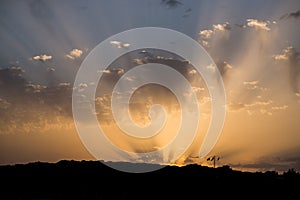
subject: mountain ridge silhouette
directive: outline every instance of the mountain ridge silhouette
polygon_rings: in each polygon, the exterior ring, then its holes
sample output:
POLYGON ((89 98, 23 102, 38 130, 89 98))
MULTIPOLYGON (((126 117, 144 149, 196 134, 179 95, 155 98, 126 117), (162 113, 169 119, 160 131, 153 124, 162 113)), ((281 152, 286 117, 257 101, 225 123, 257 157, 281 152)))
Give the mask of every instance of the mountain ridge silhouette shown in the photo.
MULTIPOLYGON (((4 199, 155 199, 168 198, 190 199, 198 195, 200 197, 206 193, 212 195, 212 197, 232 197, 260 197, 265 196, 269 198, 272 197, 298 195, 298 190, 293 188, 299 188, 300 180, 300 174, 292 169, 279 175, 276 171, 258 172, 245 172, 231 169, 228 165, 215 168, 193 164, 182 166, 166 166, 156 171, 143 173, 129 173, 115 170, 98 161, 86 161, 62 160, 56 163, 36 162, 24 164, 4 165, 0 167, 1 190, 0 195, 4 199), (242 196, 237 195, 242 192, 242 196)), ((141 163, 135 163, 119 162, 119 164, 132 165, 146 165, 141 163)))

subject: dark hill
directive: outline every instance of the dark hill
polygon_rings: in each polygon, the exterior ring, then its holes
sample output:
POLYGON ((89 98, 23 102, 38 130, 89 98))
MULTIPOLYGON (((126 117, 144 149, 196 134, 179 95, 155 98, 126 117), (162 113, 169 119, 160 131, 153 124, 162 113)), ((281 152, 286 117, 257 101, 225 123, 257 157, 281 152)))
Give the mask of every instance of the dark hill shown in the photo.
MULTIPOLYGON (((34 163, 0 166, 0 174, 1 188, 0 199, 172 199, 195 199, 214 198, 218 197, 227 199, 231 198, 243 199, 267 197, 268 198, 281 196, 285 199, 292 196, 299 197, 300 175, 293 170, 280 174, 274 171, 252 173, 233 170, 228 166, 216 168, 212 168, 196 165, 189 165, 182 167, 172 166, 168 166, 156 171, 145 173, 128 173, 117 171, 108 167, 100 162, 94 161, 61 161, 57 163, 46 163, 38 162, 34 163)), ((135 165, 137 164, 123 163, 127 165, 135 165)))

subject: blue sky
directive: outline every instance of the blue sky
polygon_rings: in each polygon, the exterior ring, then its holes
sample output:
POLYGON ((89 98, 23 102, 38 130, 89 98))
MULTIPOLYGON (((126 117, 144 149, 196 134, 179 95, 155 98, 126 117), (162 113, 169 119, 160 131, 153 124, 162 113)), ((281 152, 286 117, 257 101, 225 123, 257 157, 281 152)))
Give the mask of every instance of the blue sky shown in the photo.
MULTIPOLYGON (((35 55, 45 54, 53 56, 51 65, 55 66, 59 72, 58 78, 61 79, 63 74, 68 80, 72 80, 72 76, 77 68, 71 66, 75 64, 65 61, 63 56, 74 48, 83 49, 86 55, 93 47, 111 35, 133 28, 149 26, 170 28, 184 33, 197 40, 199 30, 208 29, 214 24, 229 22, 231 24, 245 24, 246 20, 250 18, 262 20, 277 21, 284 14, 297 11, 298 1, 227 1, 198 1, 186 0, 172 7, 162 1, 158 0, 149 1, 145 0, 140 1, 136 0, 113 1, 70 1, 66 0, 60 1, 1 1, 1 6, 0 11, 1 19, 0 40, 1 38, 0 57, 0 63, 1 67, 6 67, 17 61, 28 71, 27 75, 34 80, 43 81, 35 75, 43 72, 38 63, 27 60, 35 55)), ((296 38, 298 26, 293 26, 293 33, 289 33, 288 38, 296 47, 299 43, 296 38)))

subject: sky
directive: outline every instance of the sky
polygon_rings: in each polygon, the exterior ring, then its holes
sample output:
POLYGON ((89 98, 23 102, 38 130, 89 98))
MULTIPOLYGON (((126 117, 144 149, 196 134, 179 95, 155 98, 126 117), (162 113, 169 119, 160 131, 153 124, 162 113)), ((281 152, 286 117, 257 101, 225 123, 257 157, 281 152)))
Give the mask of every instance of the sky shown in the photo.
MULTIPOLYGON (((96 83, 83 83, 76 88, 73 84, 80 65, 95 46, 112 35, 134 28, 147 27, 160 27, 179 31, 194 39, 205 48, 215 62, 222 77, 226 93, 226 116, 221 136, 208 156, 215 155, 221 157, 216 165, 228 165, 239 170, 263 171, 270 170, 285 171, 291 168, 300 170, 300 42, 300 2, 296 0, 276 1, 248 1, 224 0, 220 1, 172 0, 114 0, 110 1, 82 0, 29 0, 19 1, 1 0, 0 6, 0 164, 24 163, 37 161, 56 162, 63 159, 82 160, 91 160, 95 159, 82 143, 75 127, 72 112, 72 93, 73 89, 82 90, 96 83)), ((130 107, 131 116, 137 124, 143 125, 151 123, 148 114, 150 106, 159 103, 165 108, 169 118, 162 132, 162 136, 138 145, 121 134, 113 118, 110 105, 112 88, 123 74, 134 66, 149 63, 158 63, 170 66, 177 70, 189 80, 197 97, 201 114, 201 125, 195 140, 188 149, 175 163, 179 165, 194 163, 212 166, 205 158, 197 158, 204 134, 209 124, 210 114, 210 100, 208 90, 200 75, 183 59, 170 53, 149 49, 138 52, 132 52, 117 59, 105 70, 98 86, 95 101, 97 119, 114 144, 129 151, 151 151, 162 146, 169 140, 179 123, 180 106, 171 91, 161 86, 151 85, 140 88, 132 97, 130 107)), ((125 48, 131 45, 112 40, 111 44, 117 48, 125 48)), ((209 66, 204 66, 209 70, 217 70, 209 66)))

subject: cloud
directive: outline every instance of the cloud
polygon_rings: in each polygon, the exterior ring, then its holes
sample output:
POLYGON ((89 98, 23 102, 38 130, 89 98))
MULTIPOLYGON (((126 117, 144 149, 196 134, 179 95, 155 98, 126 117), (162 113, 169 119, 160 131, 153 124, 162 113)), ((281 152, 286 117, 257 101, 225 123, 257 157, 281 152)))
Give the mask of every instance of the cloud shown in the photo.
POLYGON ((242 24, 235 24, 235 26, 236 26, 243 29, 247 27, 246 25, 242 24))
POLYGON ((11 105, 12 104, 7 101, 7 100, 0 98, 0 109, 8 109, 11 105))
POLYGON ((284 105, 282 106, 274 106, 273 105, 272 110, 284 110, 288 108, 288 105, 284 105))
POLYGON ((39 84, 35 84, 30 82, 25 79, 22 70, 17 67, 4 69, 0 69, 0 114, 1 118, 0 125, 0 134, 18 133, 37 132, 41 133, 46 130, 56 127, 65 127, 69 126, 66 121, 71 121, 72 115, 71 99, 72 95, 72 87, 70 83, 63 82, 56 85, 50 86, 39 84))
POLYGON ((74 49, 70 51, 69 54, 66 55, 66 57, 72 60, 73 60, 77 58, 81 57, 81 56, 83 53, 83 51, 79 49, 74 49))
POLYGON ((204 40, 200 41, 199 42, 205 47, 210 47, 209 42, 204 40))
POLYGON ((290 46, 282 50, 282 53, 273 56, 274 59, 279 61, 283 61, 287 62, 285 63, 289 71, 290 84, 292 88, 293 92, 297 93, 299 92, 299 88, 298 84, 300 73, 300 54, 294 47, 290 46))
POLYGON ((244 81, 243 84, 246 85, 257 85, 259 81, 244 81))
POLYGON ((297 53, 293 47, 292 46, 288 46, 290 47, 285 47, 287 48, 283 49, 281 54, 277 54, 272 57, 276 60, 288 60, 292 57, 293 57, 294 54, 298 54, 297 53))
POLYGON ((133 58, 133 62, 139 65, 141 65, 145 63, 144 59, 139 58, 135 58, 134 60, 133 58))
POLYGON ((129 48, 130 44, 128 43, 123 43, 119 41, 110 41, 110 45, 111 44, 117 47, 118 48, 129 48))
POLYGON ((58 87, 70 87, 72 85, 70 83, 66 82, 61 82, 63 83, 60 83, 59 82, 58 87))
POLYGON ((285 47, 287 48, 283 49, 281 54, 277 54, 272 57, 276 60, 289 60, 293 55, 294 54, 296 53, 294 48, 292 46, 288 46, 290 47, 285 47))
POLYGON ((273 56, 275 60, 288 60, 288 59, 287 55, 282 54, 278 54, 273 56))
POLYGON ((227 110, 232 111, 237 111, 241 110, 245 108, 245 105, 242 103, 231 103, 233 102, 229 103, 226 105, 227 110))
POLYGON ((28 92, 30 91, 34 93, 38 93, 42 91, 42 90, 47 88, 47 86, 38 84, 34 84, 28 83, 30 84, 26 84, 26 90, 24 91, 28 92))
POLYGON ((279 20, 286 19, 292 19, 290 18, 298 19, 300 16, 300 10, 297 11, 285 14, 279 18, 281 19, 279 20))
POLYGON ((214 45, 214 42, 224 39, 228 39, 230 35, 230 32, 232 28, 228 22, 226 22, 222 24, 214 24, 212 25, 212 29, 207 29, 203 30, 198 33, 200 37, 198 41, 205 47, 210 48, 212 42, 214 45))
POLYGON ((96 97, 95 102, 96 110, 96 114, 99 119, 101 119, 101 121, 106 123, 108 124, 112 122, 113 118, 111 110, 111 96, 109 95, 104 95, 100 97, 96 97))
POLYGON ((57 70, 53 67, 48 67, 47 70, 49 72, 55 72, 57 70))
POLYGON ((217 61, 216 64, 218 68, 221 75, 224 76, 226 73, 227 72, 232 69, 233 69, 233 66, 228 63, 225 61, 217 61))
POLYGON ((122 68, 114 68, 110 69, 106 69, 101 71, 102 70, 97 71, 99 74, 100 72, 104 74, 109 74, 120 75, 124 74, 125 70, 122 68))
POLYGON ((188 72, 189 75, 196 75, 197 74, 197 70, 193 69, 190 69, 188 72))
POLYGON ((150 51, 144 50, 140 51, 139 50, 138 54, 143 55, 145 57, 153 57, 153 55, 150 51))
POLYGON ((253 27, 257 29, 263 30, 270 31, 270 28, 268 27, 268 23, 264 21, 262 21, 255 19, 247 19, 247 26, 249 27, 253 27))
POLYGON ((211 64, 207 66, 206 65, 206 69, 210 70, 211 72, 215 72, 216 71, 216 67, 212 64, 211 64))
MULTIPOLYGON (((231 102, 226 105, 227 110, 233 112, 241 111, 244 110, 250 115, 257 113, 271 115, 273 114, 270 111, 270 105, 273 104, 273 101, 271 100, 262 101, 258 100, 256 100, 250 103, 241 102, 235 103, 236 102, 231 102)), ((275 109, 277 108, 273 109, 271 110, 277 110, 275 109)))
POLYGON ((164 5, 165 5, 169 8, 176 8, 181 5, 183 4, 179 1, 175 0, 163 0, 160 2, 164 5))
POLYGON ((213 35, 214 34, 217 32, 223 32, 227 30, 227 31, 231 30, 231 27, 229 23, 227 22, 223 24, 215 24, 211 27, 213 27, 213 30, 208 29, 200 31, 199 34, 202 38, 203 39, 210 39, 213 35))
POLYGON ((219 24, 213 25, 213 30, 216 31, 220 31, 231 30, 231 28, 230 24, 227 22, 223 24, 219 24))
POLYGON ((193 88, 192 86, 192 90, 197 93, 204 91, 205 91, 205 88, 203 87, 198 87, 194 86, 193 88))
POLYGON ((193 10, 191 8, 187 8, 187 10, 186 8, 184 12, 185 14, 184 13, 182 17, 184 17, 184 18, 189 16, 191 11, 193 10))
POLYGON ((273 154, 257 158, 254 162, 244 163, 234 163, 228 164, 234 168, 238 168, 247 169, 253 171, 267 171, 274 170, 278 172, 278 173, 282 173, 286 172, 290 169, 294 169, 298 170, 300 169, 300 165, 299 148, 296 149, 298 150, 289 151, 291 150, 283 150, 285 151, 278 153, 275 157, 274 154, 273 154))
POLYGON ((273 103, 273 101, 271 100, 267 100, 269 101, 256 101, 252 103, 248 104, 245 104, 246 107, 261 106, 267 106, 273 103))
POLYGON ((243 85, 245 85, 247 89, 253 90, 258 88, 258 85, 259 81, 245 81, 244 80, 243 85))
POLYGON ((199 35, 204 39, 210 39, 213 33, 213 31, 208 29, 207 30, 203 30, 199 32, 199 35))
POLYGON ((51 55, 41 54, 43 55, 38 55, 33 57, 33 60, 37 60, 45 62, 45 61, 53 59, 52 58, 52 56, 51 55))
POLYGON ((192 9, 190 8, 188 8, 184 11, 187 13, 192 11, 192 9))

